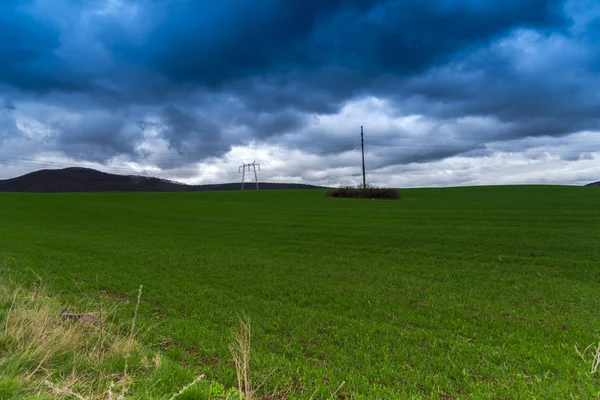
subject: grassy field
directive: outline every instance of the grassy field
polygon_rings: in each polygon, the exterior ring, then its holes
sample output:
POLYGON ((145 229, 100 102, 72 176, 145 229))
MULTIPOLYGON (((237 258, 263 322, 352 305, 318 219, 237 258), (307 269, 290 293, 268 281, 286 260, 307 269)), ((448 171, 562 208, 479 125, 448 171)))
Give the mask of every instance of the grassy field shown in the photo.
POLYGON ((169 359, 228 387, 236 386, 235 371, 228 347, 239 313, 245 313, 252 322, 252 372, 255 384, 264 381, 263 394, 283 391, 302 398, 327 398, 338 389, 335 398, 375 399, 404 398, 597 398, 600 394, 600 374, 591 374, 592 355, 579 356, 575 350, 600 342, 600 187, 515 186, 403 190, 399 202, 326 198, 323 191, 286 191, 125 194, 0 194, 0 260, 16 279, 32 282, 38 274, 65 302, 76 303, 81 296, 92 296, 99 289, 117 299, 135 299, 140 284, 145 286, 139 322, 150 329, 140 340, 169 359))

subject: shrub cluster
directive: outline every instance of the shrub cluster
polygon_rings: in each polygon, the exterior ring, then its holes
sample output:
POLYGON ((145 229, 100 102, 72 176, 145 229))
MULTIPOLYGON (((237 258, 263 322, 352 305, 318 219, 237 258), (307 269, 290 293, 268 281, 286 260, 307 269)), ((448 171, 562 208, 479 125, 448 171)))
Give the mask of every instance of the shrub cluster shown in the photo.
POLYGON ((334 189, 325 194, 330 197, 347 198, 356 198, 379 199, 399 199, 400 197, 398 190, 390 188, 379 188, 369 185, 365 188, 361 185, 357 187, 347 186, 334 189))

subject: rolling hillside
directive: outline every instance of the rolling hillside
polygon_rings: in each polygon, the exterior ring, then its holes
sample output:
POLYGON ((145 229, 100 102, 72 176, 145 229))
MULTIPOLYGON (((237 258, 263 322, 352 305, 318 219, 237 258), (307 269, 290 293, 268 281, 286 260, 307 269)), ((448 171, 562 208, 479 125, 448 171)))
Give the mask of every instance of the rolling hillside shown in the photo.
MULTIPOLYGON (((178 182, 151 177, 128 175, 119 175, 102 172, 92 169, 75 167, 55 170, 47 169, 37 171, 11 179, 0 180, 0 192, 36 192, 40 193, 63 192, 111 192, 115 191, 128 192, 180 192, 222 190, 240 190, 240 182, 205 185, 188 185, 178 182)), ((314 189, 319 187, 311 185, 286 183, 270 183, 260 182, 259 189, 314 189)), ((256 186, 252 183, 246 183, 244 190, 254 190, 256 186)))

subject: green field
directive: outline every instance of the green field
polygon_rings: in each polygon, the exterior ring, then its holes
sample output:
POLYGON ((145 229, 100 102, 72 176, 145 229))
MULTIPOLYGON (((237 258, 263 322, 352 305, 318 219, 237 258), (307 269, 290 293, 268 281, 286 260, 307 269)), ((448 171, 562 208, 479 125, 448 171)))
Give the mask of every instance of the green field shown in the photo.
POLYGON ((252 371, 257 382, 265 379, 263 395, 282 388, 300 397, 327 398, 345 381, 335 397, 351 399, 430 398, 597 398, 600 394, 600 373, 591 375, 592 357, 582 359, 576 352, 600 340, 600 187, 507 186, 403 190, 399 202, 326 198, 323 191, 263 191, 183 193, 39 194, 0 194, 0 261, 17 278, 32 281, 36 274, 49 282, 50 288, 68 300, 96 291, 97 279, 101 290, 134 299, 140 284, 145 285, 140 320, 147 325, 156 324, 142 340, 150 347, 161 348, 167 357, 229 387, 237 384, 228 346, 240 312, 252 319, 252 371))

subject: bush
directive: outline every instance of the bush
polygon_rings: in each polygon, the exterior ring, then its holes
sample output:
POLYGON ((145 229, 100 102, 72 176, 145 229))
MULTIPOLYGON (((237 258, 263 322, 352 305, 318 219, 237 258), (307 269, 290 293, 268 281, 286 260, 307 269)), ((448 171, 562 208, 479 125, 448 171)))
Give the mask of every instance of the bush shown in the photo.
POLYGON ((340 198, 356 198, 379 199, 391 199, 393 200, 401 198, 398 190, 390 188, 379 188, 369 185, 365 188, 361 185, 357 187, 346 186, 334 189, 326 193, 326 196, 340 198))

